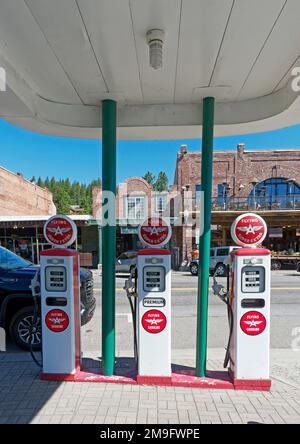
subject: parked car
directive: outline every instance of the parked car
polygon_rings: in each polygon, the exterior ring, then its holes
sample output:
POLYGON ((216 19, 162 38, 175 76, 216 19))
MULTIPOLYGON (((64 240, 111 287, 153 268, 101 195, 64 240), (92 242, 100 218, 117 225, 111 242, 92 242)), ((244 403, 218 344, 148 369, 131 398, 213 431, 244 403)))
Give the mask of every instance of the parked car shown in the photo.
MULTIPOLYGON (((25 350, 30 350, 30 340, 32 341, 32 350, 39 350, 41 345, 41 326, 39 318, 36 332, 31 339, 31 326, 33 317, 33 307, 34 303, 30 287, 31 281, 39 268, 29 261, 22 258, 7 249, 0 247, 0 327, 4 328, 14 342, 21 348, 25 350)), ((93 278, 91 270, 80 268, 81 291, 81 325, 85 325, 93 316, 96 305, 96 301, 93 292, 93 278)))
POLYGON ((137 260, 137 251, 131 250, 121 254, 116 260, 116 272, 130 273, 132 269, 136 266, 137 260))
MULTIPOLYGON (((224 263, 225 261, 231 253, 233 251, 242 247, 232 246, 226 246, 224 247, 219 247, 211 248, 210 253, 210 273, 219 276, 227 276, 227 268, 224 263)), ((199 260, 192 260, 190 264, 190 271, 192 275, 197 276, 198 274, 199 260)))

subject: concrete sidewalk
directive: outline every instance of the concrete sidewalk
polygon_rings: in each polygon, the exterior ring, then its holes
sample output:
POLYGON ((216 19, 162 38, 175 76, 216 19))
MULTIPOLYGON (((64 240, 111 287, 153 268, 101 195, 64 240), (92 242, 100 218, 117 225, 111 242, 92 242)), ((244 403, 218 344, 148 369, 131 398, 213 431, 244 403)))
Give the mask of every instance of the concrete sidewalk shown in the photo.
MULTIPOLYGON (((252 423, 300 423, 300 353, 284 350, 273 350, 271 372, 273 383, 272 392, 227 391, 171 387, 151 387, 132 385, 39 381, 39 370, 26 353, 0 353, 0 423, 63 423, 130 424, 142 423, 155 424, 252 423)), ((209 350, 208 368, 221 370, 223 350, 209 350)), ((178 364, 193 365, 192 355, 186 349, 184 353, 177 351, 173 359, 178 364)), ((98 359, 96 354, 90 354, 87 358, 98 359)))

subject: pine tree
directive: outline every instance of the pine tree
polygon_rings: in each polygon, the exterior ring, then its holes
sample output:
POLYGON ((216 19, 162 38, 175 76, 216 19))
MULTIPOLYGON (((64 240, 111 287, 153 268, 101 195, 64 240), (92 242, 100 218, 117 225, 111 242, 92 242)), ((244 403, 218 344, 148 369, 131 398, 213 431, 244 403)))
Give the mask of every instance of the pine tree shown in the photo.
POLYGON ((158 177, 156 181, 153 186, 153 189, 156 191, 160 192, 167 191, 168 189, 168 180, 167 176, 165 172, 161 171, 158 175, 158 177))
POLYGON ((150 171, 146 171, 148 172, 143 176, 143 179, 147 181, 150 185, 154 185, 155 177, 150 171))

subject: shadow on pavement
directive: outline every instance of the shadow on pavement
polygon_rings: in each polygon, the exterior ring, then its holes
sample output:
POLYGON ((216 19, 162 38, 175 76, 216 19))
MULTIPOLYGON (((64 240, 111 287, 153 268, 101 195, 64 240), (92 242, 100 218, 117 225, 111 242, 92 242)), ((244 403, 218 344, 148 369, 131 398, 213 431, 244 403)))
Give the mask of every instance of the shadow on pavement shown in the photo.
POLYGON ((0 424, 29 424, 39 412, 53 396, 59 387, 61 383, 53 381, 41 381, 39 378, 40 368, 33 362, 29 353, 18 353, 0 352, 0 424))

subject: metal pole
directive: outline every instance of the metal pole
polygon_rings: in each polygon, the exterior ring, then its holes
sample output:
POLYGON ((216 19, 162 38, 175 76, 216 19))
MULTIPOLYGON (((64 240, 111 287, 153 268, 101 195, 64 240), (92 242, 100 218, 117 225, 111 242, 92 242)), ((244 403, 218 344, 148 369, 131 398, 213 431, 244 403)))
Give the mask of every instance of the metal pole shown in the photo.
POLYGON ((212 189, 213 153, 214 114, 215 99, 211 97, 206 97, 203 102, 203 119, 202 142, 201 182, 202 195, 204 200, 202 220, 203 228, 200 239, 199 260, 198 293, 197 320, 197 343, 196 366, 196 376, 204 377, 206 373, 207 339, 208 307, 209 279, 210 246, 211 238, 211 211, 212 189))
MULTIPOLYGON (((115 353, 115 272, 116 250, 116 216, 115 199, 109 201, 109 223, 105 223, 105 214, 102 214, 103 227, 102 230, 102 256, 103 260, 102 271, 102 353, 103 371, 104 375, 109 376, 114 375, 115 353)), ((105 192, 110 192, 115 198, 116 192, 116 137, 117 115, 117 106, 115 101, 111 100, 104 100, 102 103, 102 179, 103 185, 102 202, 102 206, 107 205, 107 200, 105 196, 105 192)))

